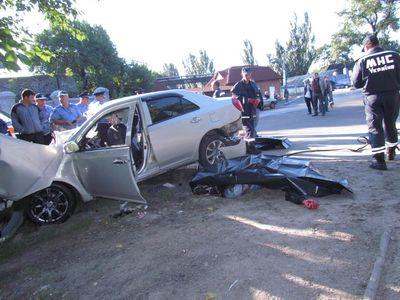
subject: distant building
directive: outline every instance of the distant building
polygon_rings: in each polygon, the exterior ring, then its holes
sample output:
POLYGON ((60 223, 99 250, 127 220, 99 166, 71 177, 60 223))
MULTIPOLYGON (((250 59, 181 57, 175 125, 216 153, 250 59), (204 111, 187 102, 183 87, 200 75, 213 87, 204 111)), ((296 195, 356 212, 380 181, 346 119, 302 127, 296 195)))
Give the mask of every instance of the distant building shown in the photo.
MULTIPOLYGON (((270 91, 280 92, 282 81, 282 77, 269 67, 263 66, 248 66, 252 71, 252 78, 257 84, 260 88, 263 94, 267 90, 270 94, 270 91)), ((213 94, 212 87, 212 83, 216 81, 220 82, 220 86, 221 90, 225 93, 225 96, 230 96, 231 94, 230 90, 236 82, 241 81, 241 71, 244 66, 235 66, 224 70, 218 71, 204 87, 203 92, 207 95, 211 96, 213 94)))

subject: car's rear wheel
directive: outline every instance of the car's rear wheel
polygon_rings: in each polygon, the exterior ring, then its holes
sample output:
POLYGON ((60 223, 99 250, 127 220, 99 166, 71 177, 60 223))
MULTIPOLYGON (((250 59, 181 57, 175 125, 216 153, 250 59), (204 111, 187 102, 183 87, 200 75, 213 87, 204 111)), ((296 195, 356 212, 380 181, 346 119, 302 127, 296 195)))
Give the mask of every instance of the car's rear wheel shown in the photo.
POLYGON ((209 134, 205 136, 202 140, 200 144, 199 153, 199 161, 202 166, 206 167, 211 167, 215 165, 226 158, 221 150, 221 148, 225 146, 224 138, 220 134, 212 133, 214 134, 209 134))
POLYGON ((29 205, 27 209, 27 217, 33 222, 40 225, 45 225, 65 222, 74 212, 76 205, 76 199, 73 192, 70 189, 63 185, 58 183, 53 183, 51 186, 32 195, 29 200, 29 205))

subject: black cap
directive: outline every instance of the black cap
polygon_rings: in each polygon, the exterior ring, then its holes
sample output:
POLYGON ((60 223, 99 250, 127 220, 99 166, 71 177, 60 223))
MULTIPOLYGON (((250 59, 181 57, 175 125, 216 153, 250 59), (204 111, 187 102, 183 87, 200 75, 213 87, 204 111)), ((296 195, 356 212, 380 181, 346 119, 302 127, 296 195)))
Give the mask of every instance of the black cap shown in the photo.
MULTIPOLYGON (((379 41, 376 35, 370 35, 364 38, 363 43, 362 45, 364 46, 368 43, 369 43, 374 46, 375 46, 379 45, 379 41)), ((364 48, 361 50, 364 51, 364 48)))
POLYGON ((40 93, 37 93, 35 96, 35 100, 48 100, 46 96, 40 93))
POLYGON ((89 93, 86 91, 85 91, 80 94, 79 95, 80 98, 89 98, 89 93))
POLYGON ((246 73, 251 73, 251 69, 248 67, 243 67, 241 71, 243 73, 248 74, 246 73))

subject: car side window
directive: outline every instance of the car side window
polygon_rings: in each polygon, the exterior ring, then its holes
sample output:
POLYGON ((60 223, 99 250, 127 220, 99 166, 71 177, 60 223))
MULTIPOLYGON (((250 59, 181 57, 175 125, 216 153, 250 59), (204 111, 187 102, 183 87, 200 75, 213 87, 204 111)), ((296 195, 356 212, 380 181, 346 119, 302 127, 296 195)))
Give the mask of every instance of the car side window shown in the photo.
POLYGON ((109 113, 96 122, 86 134, 81 141, 81 146, 82 150, 90 150, 102 148, 114 147, 126 145, 126 135, 128 126, 129 108, 126 108, 109 113))
POLYGON ((148 100, 147 103, 153 124, 158 123, 193 111, 199 109, 197 105, 181 97, 177 97, 173 96, 174 97, 168 97, 151 100, 148 100))

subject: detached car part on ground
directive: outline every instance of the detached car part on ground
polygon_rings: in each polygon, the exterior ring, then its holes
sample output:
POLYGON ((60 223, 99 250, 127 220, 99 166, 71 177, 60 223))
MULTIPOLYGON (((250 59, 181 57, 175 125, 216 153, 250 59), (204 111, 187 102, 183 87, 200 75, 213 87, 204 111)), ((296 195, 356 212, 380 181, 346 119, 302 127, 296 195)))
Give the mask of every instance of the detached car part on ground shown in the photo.
POLYGON ((307 205, 309 197, 319 197, 339 193, 343 190, 351 191, 346 180, 338 180, 330 179, 322 175, 312 168, 309 161, 291 158, 261 155, 250 155, 224 161, 219 163, 212 168, 201 168, 191 181, 190 185, 194 194, 207 194, 225 196, 232 198, 260 187, 283 190, 285 193, 285 199, 294 203, 307 205))
POLYGON ((245 154, 245 142, 236 138, 242 128, 241 113, 232 103, 231 99, 220 100, 182 90, 173 90, 128 97, 108 102, 79 128, 58 133, 56 138, 57 144, 47 146, 35 144, 0 135, 0 207, 8 207, 12 204, 25 207, 28 218, 37 224, 51 224, 65 221, 74 211, 77 201, 87 202, 97 197, 140 203, 146 203, 139 191, 138 182, 176 168, 198 161, 208 168, 224 159, 222 147, 229 149, 230 157, 237 157, 245 154))

